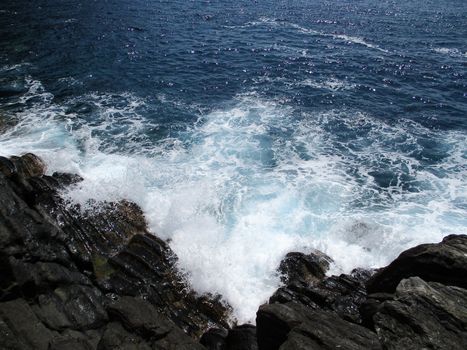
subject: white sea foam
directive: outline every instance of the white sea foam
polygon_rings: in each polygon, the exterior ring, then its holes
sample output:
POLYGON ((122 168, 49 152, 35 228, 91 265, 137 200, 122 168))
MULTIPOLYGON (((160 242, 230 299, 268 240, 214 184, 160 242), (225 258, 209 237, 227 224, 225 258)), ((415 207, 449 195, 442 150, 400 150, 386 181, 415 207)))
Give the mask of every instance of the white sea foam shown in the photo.
POLYGON ((9 65, 5 65, 1 67, 0 68, 0 72, 9 72, 7 71, 17 70, 30 65, 29 63, 21 63, 19 64, 9 65))
POLYGON ((329 91, 347 90, 355 88, 355 84, 349 83, 345 81, 339 79, 331 78, 326 80, 320 81, 314 80, 309 78, 299 82, 299 85, 313 87, 313 88, 331 90, 329 91))
POLYGON ((284 77, 277 77, 261 76, 252 79, 255 84, 264 83, 281 84, 292 87, 296 86, 311 87, 317 89, 322 89, 332 91, 348 90, 353 89, 357 86, 356 85, 348 81, 335 78, 323 79, 318 79, 308 78, 300 81, 296 81, 288 79, 284 77))
POLYGON ((360 37, 352 36, 341 34, 322 34, 325 35, 332 36, 333 38, 342 40, 346 42, 362 45, 372 49, 375 49, 385 53, 388 53, 388 51, 376 45, 369 43, 362 38, 360 37))
POLYGON ((444 54, 455 57, 460 57, 467 58, 467 52, 463 52, 460 50, 456 48, 449 48, 442 47, 438 48, 435 48, 432 50, 438 53, 443 54, 444 54))
POLYGON ((261 17, 258 21, 249 22, 242 26, 239 27, 244 28, 255 26, 263 26, 265 25, 271 27, 285 27, 292 28, 296 30, 301 33, 309 35, 325 37, 330 37, 336 40, 344 41, 345 42, 364 46, 368 48, 380 51, 386 53, 390 52, 389 51, 375 44, 370 43, 361 37, 348 35, 345 34, 329 33, 324 32, 305 27, 297 24, 286 21, 279 21, 272 18, 265 17, 261 17))
POLYGON ((8 155, 31 151, 45 158, 51 173, 56 170, 78 172, 85 180, 63 195, 86 206, 88 199, 113 200, 127 198, 136 202, 143 208, 151 229, 161 237, 167 239, 178 256, 180 268, 186 271, 190 282, 198 292, 219 292, 232 305, 239 322, 253 321, 258 305, 266 300, 280 283, 275 270, 284 254, 292 250, 307 251, 311 248, 321 249, 335 260, 332 272, 348 272, 356 266, 373 267, 385 265, 404 249, 422 242, 439 241, 445 234, 466 232, 466 136, 455 132, 432 132, 413 122, 402 121, 397 125, 389 125, 362 113, 347 111, 333 111, 316 114, 305 114, 276 101, 265 101, 255 94, 238 95, 230 104, 202 116, 198 122, 177 136, 148 143, 144 138, 146 122, 140 111, 146 102, 132 95, 91 94, 68 102, 63 106, 55 105, 38 82, 30 81, 29 97, 22 99, 26 109, 18 115, 20 123, 6 134, 0 135, 0 154, 8 155), (422 137, 450 149, 449 156, 436 165, 425 165, 411 153, 424 151, 419 141, 422 137), (70 114, 66 107, 79 101, 93 106, 97 111, 88 122, 81 116, 70 114), (378 185, 372 173, 388 168, 400 179, 383 188, 378 185), (129 141, 129 147, 124 149, 111 145, 117 141, 129 141), (127 132, 120 132, 120 125, 128 125, 127 132), (107 130, 118 136, 109 138, 107 130), (403 187, 408 183, 413 185, 410 189, 403 187))
POLYGON ((70 76, 67 77, 59 78, 58 81, 66 84, 69 86, 76 86, 83 85, 83 82, 82 82, 75 78, 70 76))

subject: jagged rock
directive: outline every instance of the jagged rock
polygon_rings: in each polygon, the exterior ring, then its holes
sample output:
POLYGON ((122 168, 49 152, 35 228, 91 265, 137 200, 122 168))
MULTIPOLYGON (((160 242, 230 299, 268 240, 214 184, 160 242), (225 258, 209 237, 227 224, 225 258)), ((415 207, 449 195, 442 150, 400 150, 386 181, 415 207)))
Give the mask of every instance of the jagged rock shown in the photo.
POLYGON ((175 328, 174 331, 169 333, 163 338, 154 342, 153 345, 153 349, 170 350, 205 350, 205 347, 198 343, 194 342, 192 338, 188 337, 185 333, 178 328, 175 328))
POLYGON ((35 155, 31 153, 27 153, 20 157, 14 156, 9 158, 0 157, 0 171, 4 173, 7 176, 15 176, 18 178, 28 178, 34 176, 39 176, 45 173, 45 165, 41 159, 35 155))
POLYGON ((327 271, 332 260, 330 257, 319 251, 316 250, 311 253, 307 254, 296 252, 289 252, 281 262, 278 270, 282 275, 282 281, 285 283, 290 283, 298 281, 308 283, 319 281, 324 278, 327 271))
POLYGON ((217 297, 207 298, 206 296, 198 297, 193 293, 186 293, 186 285, 175 270, 175 257, 166 243, 152 235, 135 235, 121 251, 107 261, 107 274, 98 282, 102 289, 109 293, 134 296, 139 295, 144 295, 146 299, 155 305, 181 328, 189 333, 200 337, 205 329, 199 325, 206 325, 217 319, 217 324, 228 328, 227 320, 229 309, 217 297))
POLYGON ((292 349, 333 349, 337 348, 348 349, 382 349, 375 334, 365 328, 341 319, 338 315, 332 312, 327 312, 319 310, 313 310, 303 305, 293 303, 277 304, 267 304, 260 307, 257 314, 257 334, 259 350, 292 349))
POLYGON ((417 277, 401 280, 395 294, 392 298, 382 302, 375 308, 372 317, 373 325, 385 349, 453 349, 467 349, 467 290, 457 287, 444 285, 434 282, 426 282, 417 277))
POLYGON ((58 183, 61 187, 64 187, 79 183, 79 182, 84 181, 82 177, 76 174, 65 173, 61 172, 55 172, 52 174, 52 178, 56 179, 58 183))
POLYGON ((393 293, 399 283, 402 279, 417 276, 427 281, 439 282, 448 285, 458 286, 462 288, 467 288, 467 235, 451 235, 444 238, 441 243, 435 244, 423 244, 405 251, 396 258, 391 264, 377 272, 368 282, 367 287, 369 293, 384 292, 393 293))
POLYGON ((289 284, 278 289, 270 298, 269 303, 281 303, 296 302, 315 310, 319 309, 336 311, 335 312, 344 319, 356 323, 361 323, 361 317, 359 311, 360 306, 366 299, 366 294, 365 283, 371 275, 371 270, 355 269, 350 275, 342 274, 339 276, 333 276, 325 278, 320 281, 312 283, 307 283, 296 280, 289 284))
POLYGON ((370 329, 374 330, 373 315, 377 312, 379 307, 381 303, 387 300, 392 300, 394 297, 394 295, 389 293, 375 293, 373 294, 367 295, 367 299, 361 304, 359 309, 362 321, 361 324, 366 327, 370 329))

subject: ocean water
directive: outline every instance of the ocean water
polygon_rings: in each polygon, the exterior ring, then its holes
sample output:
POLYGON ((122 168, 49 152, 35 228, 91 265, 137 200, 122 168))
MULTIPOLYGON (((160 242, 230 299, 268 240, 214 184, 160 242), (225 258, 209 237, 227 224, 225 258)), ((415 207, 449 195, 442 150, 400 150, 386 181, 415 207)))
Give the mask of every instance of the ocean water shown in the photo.
POLYGON ((71 202, 91 206, 103 200, 131 199, 143 208, 151 230, 168 241, 179 258, 179 266, 198 293, 219 293, 230 303, 239 322, 253 322, 256 310, 281 283, 275 268, 288 251, 322 250, 335 260, 330 273, 350 272, 355 267, 383 267, 403 250, 418 243, 435 242, 452 233, 467 233, 467 3, 463 0, 441 1, 298 0, 238 1, 44 1, 4 0, 0 5, 0 116, 10 127, 0 135, 0 154, 10 156, 32 151, 45 159, 49 173, 60 171, 79 173, 85 180, 62 194, 71 202))

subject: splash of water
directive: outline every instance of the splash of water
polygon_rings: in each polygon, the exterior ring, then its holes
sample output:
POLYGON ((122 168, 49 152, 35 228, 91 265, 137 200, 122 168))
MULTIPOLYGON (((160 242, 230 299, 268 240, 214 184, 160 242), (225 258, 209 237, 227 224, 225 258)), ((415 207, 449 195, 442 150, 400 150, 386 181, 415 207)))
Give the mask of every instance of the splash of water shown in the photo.
POLYGON ((70 201, 88 205, 89 199, 102 200, 130 199, 142 206, 152 231, 171 242, 171 246, 179 258, 179 265, 197 292, 219 292, 233 306, 239 322, 252 321, 258 306, 280 285, 276 269, 283 255, 292 250, 305 251, 314 248, 322 250, 336 260, 331 272, 348 272, 355 267, 383 266, 404 249, 417 243, 440 240, 445 234, 466 232, 466 136, 455 132, 433 132, 413 122, 402 120, 396 125, 387 124, 363 113, 352 111, 331 111, 313 114, 298 111, 277 101, 264 100, 254 93, 238 95, 230 104, 201 116, 198 122, 173 137, 150 142, 145 136, 148 125, 141 112, 146 102, 130 94, 119 95, 98 94, 84 95, 57 106, 39 82, 31 80, 29 90, 21 99, 26 108, 17 115, 19 123, 0 137, 0 153, 6 155, 32 151, 45 159, 49 170, 77 172, 84 178, 83 182, 63 193, 70 201), (69 111, 78 101, 92 107, 95 112, 89 121, 69 111), (115 144, 116 139, 128 146, 123 148, 115 144), (426 160, 435 156, 439 158, 435 163, 426 160), (427 149, 426 141, 435 146, 427 149))

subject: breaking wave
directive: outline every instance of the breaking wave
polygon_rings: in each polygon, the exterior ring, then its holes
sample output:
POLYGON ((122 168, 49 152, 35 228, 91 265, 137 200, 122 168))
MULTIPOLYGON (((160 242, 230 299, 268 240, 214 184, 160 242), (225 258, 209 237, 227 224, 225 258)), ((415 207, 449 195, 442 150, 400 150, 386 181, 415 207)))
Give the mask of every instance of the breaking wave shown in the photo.
MULTIPOLYGON (((284 254, 293 250, 305 252, 311 248, 322 250, 334 259, 332 273, 347 272, 356 267, 378 267, 386 264, 404 249, 422 242, 436 241, 451 233, 466 233, 466 135, 456 131, 433 131, 415 122, 401 119, 390 124, 360 111, 342 109, 312 113, 303 111, 279 100, 266 99, 255 93, 238 94, 234 99, 207 112, 200 112, 188 126, 168 136, 149 137, 159 126, 145 117, 149 102, 132 94, 91 93, 56 103, 39 81, 27 78, 27 91, 19 99, 22 109, 14 115, 18 123, 0 136, 0 154, 9 155, 32 151, 46 160, 49 172, 64 171, 79 173, 85 181, 65 192, 64 196, 74 203, 89 205, 89 201, 129 199, 142 206, 152 231, 169 242, 179 258, 179 265, 197 292, 218 292, 233 306, 239 322, 252 321, 258 306, 267 299, 280 283, 276 269, 284 254)), ((189 106, 160 97, 158 102, 175 104, 192 112, 189 106)), ((330 89, 343 89, 339 82, 332 82, 330 89)))

